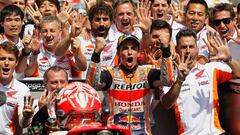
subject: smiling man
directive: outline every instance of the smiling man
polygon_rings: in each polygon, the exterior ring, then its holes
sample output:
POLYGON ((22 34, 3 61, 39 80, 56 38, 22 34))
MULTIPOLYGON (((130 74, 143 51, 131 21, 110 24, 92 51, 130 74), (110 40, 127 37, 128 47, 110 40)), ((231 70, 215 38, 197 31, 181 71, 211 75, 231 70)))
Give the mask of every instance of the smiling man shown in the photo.
POLYGON ((134 28, 133 26, 136 22, 136 13, 135 15, 136 4, 131 0, 119 0, 115 2, 113 6, 114 12, 114 23, 111 27, 109 33, 110 38, 118 39, 119 37, 120 36, 124 34, 131 34, 135 36, 139 39, 143 38, 142 37, 142 32, 140 28, 134 28))
POLYGON ((218 31, 222 38, 224 38, 228 41, 228 45, 233 56, 233 58, 234 58, 240 61, 240 54, 239 56, 240 48, 240 42, 236 42, 240 40, 240 36, 237 31, 239 31, 236 26, 237 25, 237 21, 235 13, 232 5, 224 3, 225 4, 220 4, 216 6, 215 7, 213 11, 213 23, 217 31, 218 31))
MULTIPOLYGON (((162 69, 167 69, 161 71, 153 66, 151 65, 138 65, 137 59, 140 54, 140 45, 139 41, 136 36, 130 35, 123 35, 119 37, 117 50, 117 54, 120 59, 120 63, 118 66, 110 67, 101 67, 101 72, 99 67, 100 63, 100 59, 99 55, 95 55, 99 52, 99 47, 96 47, 91 60, 92 60, 91 68, 89 70, 88 82, 100 89, 105 93, 104 101, 104 105, 110 108, 111 114, 110 119, 109 119, 112 123, 120 125, 125 126, 130 129, 133 135, 147 134, 151 134, 149 114, 150 114, 150 100, 153 93, 152 89, 158 90, 159 86, 157 82, 159 82, 160 78, 164 78, 168 81, 169 74, 167 68, 170 66, 165 63, 162 65, 162 69)), ((167 108, 173 104, 176 97, 174 91, 169 91, 164 97, 160 96, 160 93, 155 94, 162 99, 162 104, 167 108)), ((162 46, 163 55, 163 61, 166 61, 166 59, 170 59, 170 48, 168 44, 162 46)))
POLYGON ((76 39, 72 40, 73 47, 72 45, 72 47, 71 52, 69 52, 65 55, 61 56, 57 56, 56 57, 55 52, 58 42, 60 42, 61 38, 62 29, 60 21, 58 20, 56 16, 46 16, 41 20, 40 25, 40 33, 42 41, 42 43, 40 43, 39 38, 37 32, 34 32, 32 41, 30 44, 35 47, 37 51, 32 52, 30 56, 30 61, 26 70, 25 71, 26 76, 33 77, 42 77, 45 71, 49 68, 57 65, 65 69, 69 76, 74 77, 74 74, 71 74, 77 71, 86 70, 86 60, 82 53, 81 49, 80 48, 79 41, 75 40, 76 39))
POLYGON ((201 62, 203 64, 207 62, 208 62, 208 58, 209 56, 207 47, 203 40, 207 38, 207 34, 209 31, 213 31, 213 30, 210 26, 206 25, 208 17, 208 6, 205 0, 190 0, 187 5, 186 7, 185 16, 185 25, 197 33, 197 46, 199 50, 199 57, 198 55, 199 62, 201 62))
MULTIPOLYGON (((176 38, 177 40, 177 52, 180 56, 178 63, 184 62, 184 64, 177 66, 179 71, 178 75, 182 76, 181 78, 176 80, 176 82, 172 85, 170 90, 175 90, 179 92, 179 96, 174 107, 176 116, 176 120, 178 125, 178 134, 185 135, 195 135, 199 134, 210 135, 218 135, 222 133, 223 129, 221 128, 218 116, 218 90, 217 85, 224 82, 229 80, 234 77, 240 77, 240 68, 237 62, 232 57, 228 47, 224 42, 220 41, 219 37, 214 37, 218 42, 216 46, 210 45, 215 47, 216 55, 210 59, 212 59, 225 62, 210 62, 203 65, 197 62, 198 51, 197 42, 197 38, 196 33, 189 29, 179 31, 176 38)), ((164 94, 168 90, 164 88, 164 94)))

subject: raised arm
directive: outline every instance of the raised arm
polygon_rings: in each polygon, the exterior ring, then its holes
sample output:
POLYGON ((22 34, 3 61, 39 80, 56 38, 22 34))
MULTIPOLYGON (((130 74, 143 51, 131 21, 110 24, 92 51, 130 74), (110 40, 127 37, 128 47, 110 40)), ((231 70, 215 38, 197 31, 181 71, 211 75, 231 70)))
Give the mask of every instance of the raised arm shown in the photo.
POLYGON ((225 63, 229 65, 232 70, 232 75, 235 77, 240 77, 240 62, 232 58, 232 56, 227 43, 226 39, 222 39, 216 34, 211 34, 210 36, 211 40, 208 39, 208 41, 204 40, 209 50, 210 56, 210 61, 224 61, 225 63))
POLYGON ((173 84, 170 89, 162 98, 162 105, 167 109, 171 108, 173 106, 177 99, 179 95, 182 84, 184 81, 186 77, 189 73, 190 69, 188 68, 188 64, 187 64, 190 58, 190 54, 186 60, 185 62, 184 60, 184 56, 185 58, 184 54, 183 54, 181 59, 177 61, 179 62, 177 63, 176 64, 178 71, 178 75, 176 80, 173 84))
POLYGON ((75 68, 78 70, 85 71, 87 67, 87 64, 86 59, 82 52, 81 47, 80 48, 81 44, 80 39, 76 37, 76 38, 71 39, 73 40, 72 43, 72 47, 71 47, 75 60, 75 68))

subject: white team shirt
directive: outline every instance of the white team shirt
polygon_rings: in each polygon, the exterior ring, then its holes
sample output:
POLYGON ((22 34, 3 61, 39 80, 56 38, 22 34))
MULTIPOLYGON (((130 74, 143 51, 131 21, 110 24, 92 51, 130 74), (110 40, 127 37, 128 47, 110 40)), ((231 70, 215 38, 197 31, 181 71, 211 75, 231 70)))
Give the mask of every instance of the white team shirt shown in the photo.
POLYGON ((199 55, 204 56, 208 61, 209 57, 209 52, 207 46, 203 40, 203 39, 207 40, 207 34, 209 30, 208 30, 206 26, 205 26, 201 29, 202 30, 198 32, 197 35, 197 44, 199 52, 199 55))
POLYGON ((175 45, 176 45, 176 36, 179 31, 184 28, 185 28, 185 26, 175 21, 172 15, 168 15, 167 17, 167 21, 169 25, 170 25, 172 29, 172 33, 171 38, 175 45))
MULTIPOLYGON (((192 69, 181 86, 180 93, 175 105, 175 110, 176 118, 178 125, 179 134, 186 135, 218 135, 222 133, 222 131, 218 117, 218 101, 217 86, 218 84, 230 79, 232 77, 231 73, 232 71, 230 67, 226 64, 221 62, 211 62, 204 65, 198 64, 192 69)), ((170 88, 164 87, 164 92, 161 96, 161 100, 170 88)))
MULTIPOLYGON (((53 66, 59 66, 65 69, 68 74, 70 77, 72 76, 71 71, 71 63, 70 65, 69 61, 72 60, 72 56, 71 58, 66 55, 62 56, 57 56, 53 53, 45 49, 44 46, 41 46, 40 51, 39 55, 38 53, 37 61, 38 65, 36 71, 35 69, 35 73, 39 76, 37 77, 43 77, 44 74, 47 69, 53 66)), ((36 76, 35 74, 34 76, 36 76)))
POLYGON ((24 104, 24 96, 29 95, 30 95, 30 91, 28 87, 24 84, 20 82, 15 79, 13 79, 9 84, 0 86, 0 91, 2 91, 6 93, 7 99, 6 103, 2 106, 0 108, 0 134, 3 135, 10 135, 14 134, 13 131, 14 127, 13 122, 14 117, 17 117, 22 113, 24 104))

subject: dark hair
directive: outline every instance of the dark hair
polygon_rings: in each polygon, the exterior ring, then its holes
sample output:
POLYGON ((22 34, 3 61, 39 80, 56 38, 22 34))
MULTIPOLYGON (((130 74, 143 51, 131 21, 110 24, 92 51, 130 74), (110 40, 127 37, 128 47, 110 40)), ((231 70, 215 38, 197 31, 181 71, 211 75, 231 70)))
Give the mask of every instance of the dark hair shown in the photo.
POLYGON ((66 80, 68 81, 68 74, 64 68, 57 66, 53 66, 49 68, 48 68, 45 72, 43 76, 43 80, 44 78, 43 83, 46 84, 48 80, 48 75, 49 71, 57 72, 64 71, 64 72, 66 76, 66 80))
POLYGON ((151 34, 153 30, 158 29, 164 29, 165 28, 169 30, 170 35, 170 39, 171 39, 172 33, 172 29, 170 25, 165 21, 161 20, 153 20, 150 30, 150 32, 151 34))
POLYGON ((205 13, 208 14, 208 6, 206 2, 204 1, 206 0, 190 0, 186 6, 186 8, 185 12, 187 12, 189 8, 190 4, 200 4, 204 6, 205 8, 205 13))
POLYGON ((231 12, 230 13, 231 18, 233 18, 235 17, 235 13, 232 5, 230 4, 225 3, 221 3, 221 4, 215 6, 213 10, 213 18, 216 12, 225 11, 231 12))
POLYGON ((8 15, 10 15, 15 14, 17 16, 18 16, 18 14, 23 22, 24 17, 24 13, 23 12, 18 6, 14 5, 9 5, 7 6, 6 6, 1 10, 0 15, 0 22, 4 22, 5 17, 8 15))
POLYGON ((58 0, 36 0, 36 3, 39 8, 40 8, 40 7, 45 1, 49 1, 49 2, 54 4, 56 6, 58 13, 60 10, 60 4, 58 0))
POLYGON ((177 46, 179 45, 179 40, 183 37, 190 37, 188 36, 193 37, 197 42, 197 37, 195 32, 193 30, 189 29, 183 29, 179 31, 176 36, 177 46))
POLYGON ((113 9, 108 5, 102 2, 97 4, 93 6, 92 6, 88 12, 88 16, 91 23, 95 15, 103 14, 107 14, 112 22, 113 18, 113 9))
MULTIPOLYGON (((166 0, 169 6, 171 4, 171 0, 166 0)), ((152 4, 156 1, 154 0, 148 0, 151 1, 151 5, 152 4)))
POLYGON ((11 54, 15 54, 14 55, 16 59, 17 62, 19 58, 19 50, 15 44, 11 42, 7 41, 6 41, 2 43, 0 43, 0 49, 2 49, 6 51, 11 54))

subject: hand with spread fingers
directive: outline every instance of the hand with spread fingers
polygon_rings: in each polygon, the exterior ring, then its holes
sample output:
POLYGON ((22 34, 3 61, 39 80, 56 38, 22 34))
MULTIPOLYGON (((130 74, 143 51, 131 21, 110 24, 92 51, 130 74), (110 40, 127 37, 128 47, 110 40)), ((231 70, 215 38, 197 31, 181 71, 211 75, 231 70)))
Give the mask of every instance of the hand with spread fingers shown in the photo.
POLYGON ((141 28, 143 32, 149 32, 149 30, 151 26, 152 22, 151 11, 150 12, 151 1, 147 0, 141 0, 141 1, 138 5, 137 9, 135 11, 137 15, 138 19, 138 23, 132 26, 136 27, 140 27, 141 28))
POLYGON ((92 6, 96 4, 98 2, 95 0, 84 0, 86 7, 87 10, 89 10, 92 6))
POLYGON ((206 44, 209 50, 210 54, 210 61, 224 61, 226 62, 232 59, 232 57, 227 43, 226 39, 221 39, 221 37, 219 35, 215 34, 213 36, 212 34, 210 40, 206 41, 205 39, 204 41, 206 44))
POLYGON ((177 80, 181 82, 183 82, 188 74, 189 74, 190 70, 191 70, 189 66, 188 65, 190 59, 190 55, 188 55, 186 59, 185 55, 187 54, 182 53, 181 59, 180 57, 177 62, 178 63, 174 62, 178 70, 178 75, 177 80))
POLYGON ((155 45, 153 46, 149 46, 149 50, 148 53, 145 49, 144 52, 146 57, 147 55, 147 62, 148 64, 152 64, 156 66, 160 66, 162 62, 162 52, 160 48, 155 45))
POLYGON ((211 44, 215 46, 216 46, 216 41, 215 43, 214 37, 218 35, 217 34, 216 32, 211 32, 211 31, 207 33, 207 39, 203 38, 204 43, 207 45, 209 53, 209 59, 214 56, 215 56, 217 52, 216 51, 212 46, 209 45, 211 44))
POLYGON ((39 52, 40 47, 39 38, 39 32, 36 28, 35 30, 34 28, 31 42, 31 49, 33 53, 39 52))
POLYGON ((44 90, 44 91, 41 95, 38 102, 39 109, 43 107, 44 105, 52 103, 56 98, 57 94, 58 94, 59 90, 49 91, 45 89, 44 90))
POLYGON ((239 46, 240 44, 240 31, 238 27, 236 26, 238 25, 235 25, 235 29, 237 33, 237 37, 235 38, 231 37, 231 39, 237 43, 239 46))
POLYGON ((86 16, 82 14, 78 14, 75 20, 75 21, 72 22, 71 29, 71 37, 76 37, 80 35, 86 22, 87 22, 87 18, 88 20, 87 16, 86 16))
POLYGON ((42 18, 42 14, 40 12, 38 7, 36 3, 34 4, 34 8, 30 5, 26 8, 26 12, 31 16, 34 22, 38 27, 42 18))
POLYGON ((30 95, 28 96, 24 96, 24 102, 23 113, 22 113, 25 119, 29 119, 33 117, 34 111, 34 110, 36 107, 37 106, 33 106, 34 98, 30 95))
POLYGON ((171 11, 173 15, 175 21, 182 24, 183 22, 184 24, 184 12, 181 10, 179 10, 179 5, 178 7, 179 4, 175 2, 172 4, 171 5, 171 11))
POLYGON ((64 2, 63 8, 62 8, 61 12, 57 14, 57 17, 62 24, 64 24, 68 21, 71 16, 73 12, 72 10, 72 6, 67 2, 64 2))

